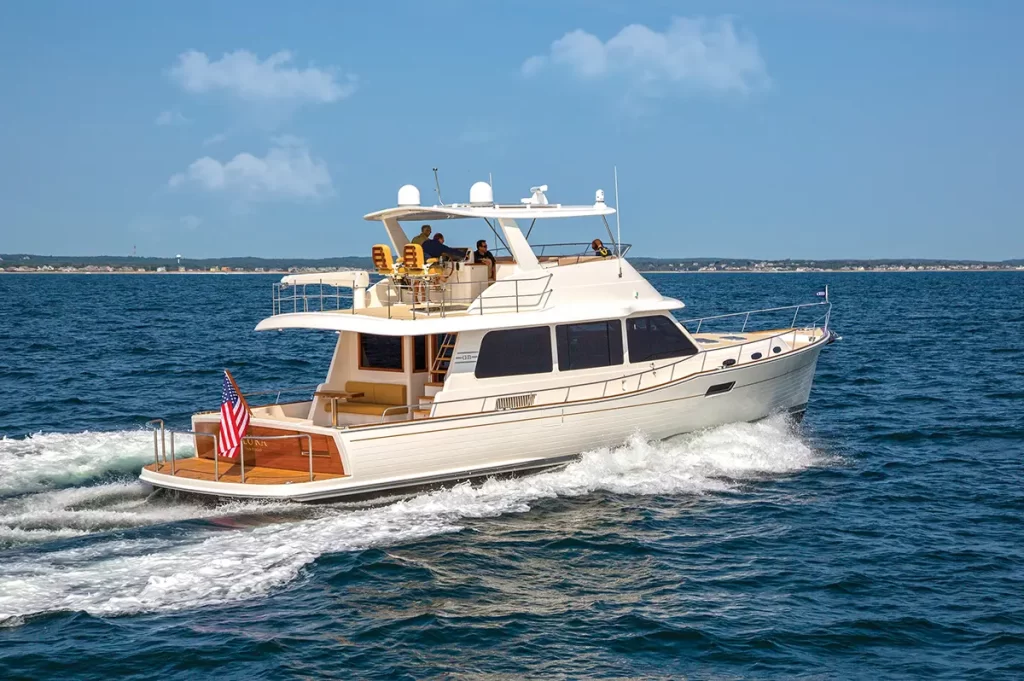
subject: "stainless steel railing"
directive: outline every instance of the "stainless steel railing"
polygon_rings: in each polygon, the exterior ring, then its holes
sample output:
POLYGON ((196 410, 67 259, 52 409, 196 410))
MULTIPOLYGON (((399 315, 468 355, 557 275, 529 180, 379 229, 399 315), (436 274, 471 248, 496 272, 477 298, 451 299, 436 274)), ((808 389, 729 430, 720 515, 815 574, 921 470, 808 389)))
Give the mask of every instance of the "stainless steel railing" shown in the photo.
POLYGON ((159 424, 159 429, 154 429, 154 457, 156 466, 159 471, 160 465, 167 466, 169 461, 172 476, 176 476, 176 464, 175 435, 186 435, 194 437, 211 437, 214 441, 214 474, 215 480, 219 480, 219 462, 216 454, 219 449, 219 439, 218 434, 193 431, 176 431, 166 429, 164 421, 160 419, 154 419, 146 423, 146 425, 159 424), (170 457, 167 456, 166 437, 170 433, 170 457))
POLYGON ((294 392, 315 391, 319 386, 319 384, 313 384, 311 385, 297 386, 281 388, 275 388, 266 390, 243 393, 243 397, 250 397, 268 395, 276 395, 274 404, 279 404, 281 395, 285 393, 294 392))
MULTIPOLYGON (((154 460, 158 471, 163 466, 170 466, 172 476, 176 476, 176 468, 175 435, 181 435, 193 437, 209 437, 213 439, 214 481, 220 481, 219 461, 219 436, 215 433, 192 431, 178 431, 166 429, 164 421, 160 419, 154 419, 144 424, 148 426, 158 424, 160 428, 153 428, 154 442, 154 460), (166 446, 168 433, 170 437, 170 457, 166 446)), ((312 437, 309 433, 297 433, 288 435, 272 436, 264 436, 246 435, 241 439, 239 455, 240 477, 241 483, 245 483, 246 479, 245 458, 245 441, 260 441, 294 439, 306 439, 306 453, 309 464, 309 482, 315 479, 313 458, 312 437)))
MULTIPOLYGON (((383 304, 388 320, 395 317, 397 308, 410 315, 414 320, 420 318, 445 317, 453 312, 471 312, 480 315, 501 312, 519 312, 524 308, 535 309, 542 306, 551 294, 550 282, 553 276, 549 273, 538 277, 479 282, 459 282, 441 281, 436 276, 408 277, 404 283, 396 278, 389 278, 383 282, 383 304), (533 292, 523 291, 531 287, 539 289, 533 292), (503 294, 497 291, 509 289, 509 293, 503 294)), ((362 310, 350 310, 353 314, 379 308, 366 308, 362 310)))
MULTIPOLYGON (((744 333, 751 316, 790 310, 794 312, 792 320, 788 328, 795 328, 799 314, 803 309, 820 308, 825 308, 825 330, 827 330, 827 323, 831 310, 831 302, 827 301, 755 310, 694 318, 679 321, 685 326, 697 322, 697 327, 691 333, 698 334, 702 325, 708 321, 743 317, 743 324, 739 333, 744 333)), ((820 316, 815 321, 821 320, 820 316)))
MULTIPOLYGON (((471 397, 432 403, 430 413, 432 417, 437 406, 479 402, 480 407, 451 415, 460 415, 498 411, 496 404, 500 399, 520 396, 526 393, 536 395, 531 406, 550 406, 569 402, 572 392, 598 385, 602 386, 600 397, 608 397, 609 388, 618 384, 623 388, 635 383, 635 388, 615 395, 626 394, 710 371, 715 371, 741 364, 744 349, 754 345, 764 344, 769 352, 744 364, 790 353, 798 350, 796 345, 799 334, 809 332, 814 337, 819 327, 814 324, 803 328, 792 328, 770 336, 764 336, 721 348, 702 348, 696 353, 669 364, 653 367, 619 377, 598 380, 553 388, 510 392, 482 397, 471 397), (775 341, 789 339, 789 349, 776 354, 770 353, 775 341), (699 356, 701 360, 700 369, 690 369, 682 374, 682 366, 699 356), (660 372, 667 372, 667 377, 645 385, 644 376, 656 378, 660 372), (721 361, 715 360, 715 365, 708 367, 708 358, 713 354, 718 355, 721 361), (490 409, 486 408, 489 402, 496 406, 490 409), (557 399, 544 399, 545 394, 557 399), (735 349, 735 359, 731 356, 735 349), (561 398, 556 397, 564 392, 561 398)), ((380 423, 384 423, 390 412, 399 413, 421 407, 420 403, 388 407, 382 414, 380 423)), ((825 323, 821 328, 822 336, 828 336, 828 318, 831 305, 824 316, 825 323)))

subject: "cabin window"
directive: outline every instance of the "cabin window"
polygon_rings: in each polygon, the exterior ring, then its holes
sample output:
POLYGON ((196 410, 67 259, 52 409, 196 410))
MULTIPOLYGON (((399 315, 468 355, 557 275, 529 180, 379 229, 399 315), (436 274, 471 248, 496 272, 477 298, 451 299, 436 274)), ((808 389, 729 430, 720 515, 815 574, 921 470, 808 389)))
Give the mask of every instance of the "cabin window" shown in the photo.
POLYGON ((480 378, 511 376, 552 372, 553 367, 550 330, 547 326, 529 328, 491 331, 485 334, 482 340, 475 369, 475 377, 480 378))
POLYGON ((689 340, 672 320, 664 316, 659 315, 627 319, 627 338, 630 362, 634 363, 669 358, 684 357, 697 354, 698 350, 689 340))
POLYGON ((619 320, 606 321, 556 326, 556 334, 559 370, 564 371, 619 365, 623 363, 623 354, 621 325, 619 320))
POLYGON ((373 370, 404 371, 402 353, 402 336, 385 336, 369 334, 359 334, 360 357, 359 364, 360 369, 373 370))
POLYGON ((427 371, 427 336, 413 336, 413 346, 414 372, 423 372, 427 371))

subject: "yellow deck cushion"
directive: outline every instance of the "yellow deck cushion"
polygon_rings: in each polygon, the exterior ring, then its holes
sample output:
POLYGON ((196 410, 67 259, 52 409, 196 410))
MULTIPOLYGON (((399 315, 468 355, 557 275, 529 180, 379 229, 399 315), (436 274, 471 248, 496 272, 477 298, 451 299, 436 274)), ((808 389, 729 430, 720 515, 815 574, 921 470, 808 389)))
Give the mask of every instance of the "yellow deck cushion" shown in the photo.
POLYGON ((375 389, 378 384, 372 382, 348 381, 345 385, 345 391, 352 393, 363 393, 363 397, 350 398, 347 403, 376 403, 375 389))
POLYGON ((406 396, 406 385, 388 384, 379 383, 375 387, 375 403, 395 405, 403 405, 407 403, 406 396))

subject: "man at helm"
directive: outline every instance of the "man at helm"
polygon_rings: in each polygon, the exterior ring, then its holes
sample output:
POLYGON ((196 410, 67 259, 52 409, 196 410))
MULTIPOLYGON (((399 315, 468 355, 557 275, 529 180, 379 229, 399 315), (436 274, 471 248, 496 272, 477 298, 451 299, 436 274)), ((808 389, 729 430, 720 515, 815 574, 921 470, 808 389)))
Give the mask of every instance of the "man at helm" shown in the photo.
POLYGON ((597 256, 604 257, 608 257, 612 254, 609 249, 603 245, 602 239, 594 239, 591 244, 591 248, 597 256))
POLYGON ((430 225, 426 224, 422 225, 420 234, 414 237, 411 241, 411 243, 420 245, 422 246, 425 241, 428 240, 431 234, 432 230, 430 225))

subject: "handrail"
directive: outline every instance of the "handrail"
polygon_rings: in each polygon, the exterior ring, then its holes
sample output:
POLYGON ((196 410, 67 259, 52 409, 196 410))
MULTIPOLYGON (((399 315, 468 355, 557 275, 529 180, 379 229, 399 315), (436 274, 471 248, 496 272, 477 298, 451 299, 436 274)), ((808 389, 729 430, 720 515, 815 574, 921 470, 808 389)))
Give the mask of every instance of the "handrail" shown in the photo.
MULTIPOLYGON (((440 292, 440 302, 436 303, 440 316, 445 317, 450 306, 457 305, 460 311, 468 311, 474 303, 479 303, 478 308, 480 315, 484 314, 484 301, 493 301, 513 299, 515 311, 519 312, 521 299, 537 298, 536 302, 521 305, 532 307, 540 305, 544 297, 550 295, 550 282, 553 276, 551 272, 537 277, 508 279, 502 279, 492 282, 431 282, 427 279, 417 281, 415 277, 413 283, 407 284, 396 283, 392 278, 387 280, 387 303, 388 319, 392 318, 392 308, 396 305, 408 305, 414 320, 420 315, 431 317, 429 306, 436 304, 428 298, 423 301, 429 308, 425 310, 417 307, 418 292, 424 287, 440 292), (481 292, 475 297, 456 298, 446 294, 453 288, 459 286, 483 286, 481 292), (544 281, 543 289, 534 293, 519 293, 519 283, 544 281), (511 284, 515 287, 513 293, 504 295, 488 293, 492 287, 499 287, 511 284), (403 291, 411 292, 412 304, 407 304, 403 302, 403 291)), ((511 304, 506 305, 500 304, 489 308, 489 310, 512 308, 511 304)))
MULTIPOLYGON (((791 350, 785 354, 794 351, 798 332, 807 328, 816 329, 817 325, 803 329, 790 328, 780 333, 746 341, 737 345, 724 348, 701 348, 697 353, 682 358, 672 363, 639 371, 631 374, 570 385, 532 390, 519 390, 493 395, 468 397, 433 403, 432 408, 439 404, 450 405, 473 401, 481 401, 480 414, 488 400, 521 395, 525 392, 539 393, 566 390, 566 396, 561 403, 567 402, 570 390, 602 384, 606 386, 614 382, 625 382, 636 378, 638 391, 644 375, 670 369, 669 383, 675 380, 675 371, 678 366, 699 355, 703 355, 700 370, 679 378, 698 375, 705 372, 707 356, 710 352, 735 348, 738 352, 732 364, 726 365, 728 358, 715 370, 738 365, 744 348, 754 344, 768 343, 771 348, 771 341, 793 335, 791 350)), ((384 423, 385 418, 392 409, 408 409, 419 406, 419 402, 403 405, 397 405, 386 408, 382 414, 380 423, 384 423)), ((826 314, 826 323, 822 328, 823 333, 827 335, 828 314, 826 314)), ((560 403, 554 402, 543 406, 560 403)))
MULTIPOLYGON (((159 423, 161 428, 153 430, 154 436, 154 449, 155 463, 158 471, 161 465, 161 453, 163 458, 163 465, 167 465, 168 461, 165 434, 170 432, 170 442, 171 448, 170 457, 171 475, 176 476, 175 435, 185 435, 195 437, 211 437, 214 441, 213 457, 214 461, 214 480, 218 482, 220 478, 219 467, 219 436, 215 433, 192 431, 182 431, 166 430, 163 419, 155 419, 150 421, 146 425, 159 423), (157 435, 160 435, 161 446, 159 449, 157 435)), ((245 459, 244 442, 248 440, 277 440, 306 438, 307 444, 306 452, 309 462, 309 480, 314 482, 312 438, 311 434, 305 433, 297 433, 291 435, 269 436, 246 435, 241 438, 239 456, 241 483, 245 483, 245 459)))
POLYGON ((697 322, 698 324, 697 328, 693 333, 699 333, 699 329, 703 322, 712 320, 736 317, 744 315, 749 319, 749 315, 787 310, 795 310, 794 320, 791 326, 795 324, 796 316, 802 308, 809 307, 828 306, 829 312, 831 309, 831 302, 827 301, 818 302, 771 308, 767 308, 756 310, 744 311, 733 313, 680 320, 679 323, 684 325, 688 323, 697 322))
POLYGON ((276 394, 275 404, 280 404, 280 397, 282 393, 297 392, 308 390, 314 390, 319 387, 319 384, 308 385, 280 388, 244 393, 242 397, 250 397, 263 395, 276 394))
POLYGON ((159 424, 159 429, 154 429, 154 457, 157 470, 161 467, 161 455, 163 459, 163 465, 167 465, 168 461, 166 443, 166 434, 170 433, 171 454, 170 459, 171 475, 176 476, 175 435, 189 435, 195 437, 212 437, 214 441, 214 466, 215 480, 219 480, 219 463, 217 453, 219 449, 219 436, 214 433, 191 431, 178 431, 166 429, 163 419, 154 419, 149 421, 144 425, 159 424), (158 433, 160 446, 158 447, 158 433))

